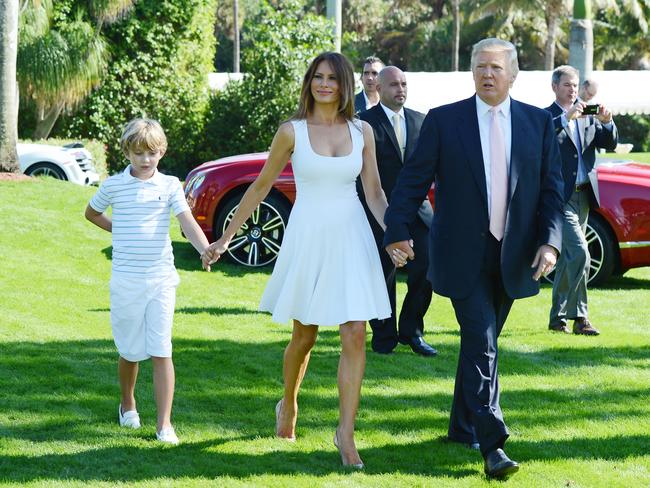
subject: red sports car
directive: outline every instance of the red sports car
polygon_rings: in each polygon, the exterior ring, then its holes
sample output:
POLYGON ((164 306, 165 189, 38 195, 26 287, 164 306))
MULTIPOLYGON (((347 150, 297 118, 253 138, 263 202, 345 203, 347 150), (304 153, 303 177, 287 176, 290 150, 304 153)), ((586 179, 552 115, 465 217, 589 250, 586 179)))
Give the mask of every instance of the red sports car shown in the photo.
MULTIPOLYGON (((631 268, 650 266, 650 166, 630 161, 601 160, 597 166, 598 188, 601 207, 590 214, 587 235, 591 257, 589 281, 592 285, 602 283, 613 274, 622 274, 631 268)), ((232 217, 244 192, 259 173, 269 153, 254 153, 223 158, 200 165, 188 174, 185 186, 185 195, 195 217, 209 241, 217 240, 232 217)), ((295 186, 290 163, 277 179, 270 193, 232 240, 228 253, 229 259, 246 266, 263 266, 272 263, 277 256, 295 196, 295 186)), ((434 192, 432 188, 430 196, 432 204, 434 192)))

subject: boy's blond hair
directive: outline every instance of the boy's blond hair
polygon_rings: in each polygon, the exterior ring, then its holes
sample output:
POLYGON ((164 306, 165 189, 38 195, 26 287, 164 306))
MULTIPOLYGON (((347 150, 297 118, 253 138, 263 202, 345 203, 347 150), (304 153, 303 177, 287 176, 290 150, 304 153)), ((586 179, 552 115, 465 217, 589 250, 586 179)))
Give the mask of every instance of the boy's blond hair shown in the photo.
POLYGON ((137 148, 147 148, 148 150, 165 152, 167 148, 167 140, 164 132, 159 122, 153 119, 143 118, 136 118, 127 123, 124 128, 120 140, 120 148, 127 157, 129 152, 137 148))

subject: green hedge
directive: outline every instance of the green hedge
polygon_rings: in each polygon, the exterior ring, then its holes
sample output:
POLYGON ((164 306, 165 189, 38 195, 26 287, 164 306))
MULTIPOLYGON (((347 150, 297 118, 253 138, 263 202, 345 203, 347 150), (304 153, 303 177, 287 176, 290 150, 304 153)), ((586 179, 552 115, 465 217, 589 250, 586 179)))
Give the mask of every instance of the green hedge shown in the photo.
POLYGON ((646 152, 650 151, 650 116, 646 115, 619 115, 614 117, 615 122, 618 129, 620 143, 633 143, 633 152, 646 152))
POLYGON ((113 173, 125 167, 127 163, 119 149, 119 139, 123 125, 134 117, 151 117, 159 120, 166 132, 169 144, 168 151, 161 163, 162 171, 183 177, 197 160, 197 150, 204 138, 205 115, 209 99, 207 75, 212 69, 215 46, 213 31, 215 0, 141 0, 136 2, 132 12, 124 20, 104 28, 104 33, 111 45, 112 55, 109 70, 100 87, 92 93, 77 113, 64 119, 57 129, 57 135, 97 139, 107 144, 109 172, 113 173))
POLYGON ((206 126, 206 137, 201 151, 202 161, 235 154, 267 150, 280 123, 287 118, 297 109, 302 79, 311 60, 319 53, 333 49, 333 25, 322 16, 306 13, 301 2, 294 0, 279 1, 275 9, 265 2, 256 18, 250 20, 244 39, 242 53, 242 71, 247 74, 241 82, 230 82, 222 91, 215 93, 210 102, 206 126))

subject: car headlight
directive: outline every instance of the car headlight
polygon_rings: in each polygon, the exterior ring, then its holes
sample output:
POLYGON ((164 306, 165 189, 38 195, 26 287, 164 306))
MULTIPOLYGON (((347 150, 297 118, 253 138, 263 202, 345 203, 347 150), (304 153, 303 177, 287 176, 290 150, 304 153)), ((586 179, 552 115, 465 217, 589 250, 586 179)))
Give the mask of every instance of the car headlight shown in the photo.
POLYGON ((186 194, 188 194, 193 191, 197 189, 198 189, 205 179, 205 175, 203 174, 199 174, 191 178, 186 187, 186 194))

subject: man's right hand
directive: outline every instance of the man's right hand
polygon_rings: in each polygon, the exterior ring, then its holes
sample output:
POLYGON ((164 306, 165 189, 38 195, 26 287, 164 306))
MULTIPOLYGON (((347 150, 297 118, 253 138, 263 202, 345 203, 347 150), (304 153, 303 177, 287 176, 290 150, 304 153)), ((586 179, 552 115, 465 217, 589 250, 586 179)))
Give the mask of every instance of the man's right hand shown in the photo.
POLYGON ((568 121, 576 119, 582 116, 582 113, 586 105, 583 101, 578 100, 566 113, 566 117, 568 121))
POLYGON ((406 263, 407 259, 413 260, 415 256, 413 249, 413 240, 405 240, 389 244, 385 249, 392 261, 396 267, 403 267, 406 263))

